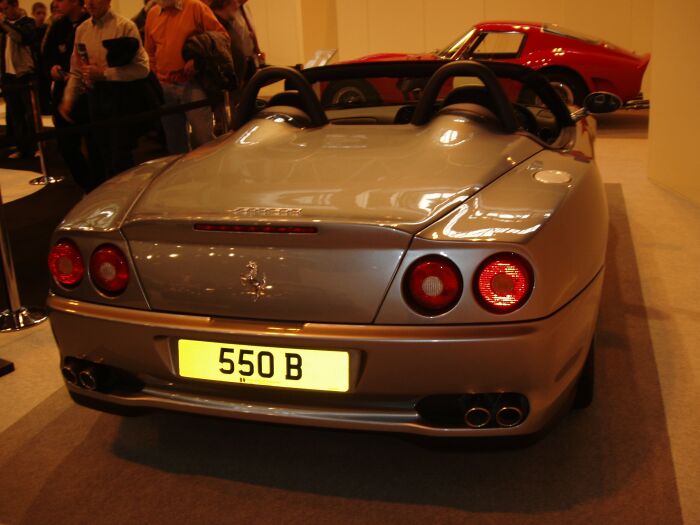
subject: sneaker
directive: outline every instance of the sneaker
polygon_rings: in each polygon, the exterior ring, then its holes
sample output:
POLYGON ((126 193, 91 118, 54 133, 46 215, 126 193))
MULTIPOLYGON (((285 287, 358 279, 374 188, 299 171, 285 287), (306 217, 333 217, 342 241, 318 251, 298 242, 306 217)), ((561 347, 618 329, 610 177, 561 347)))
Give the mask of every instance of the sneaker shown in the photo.
POLYGON ((22 158, 22 153, 19 151, 15 151, 7 156, 10 159, 18 159, 22 158))

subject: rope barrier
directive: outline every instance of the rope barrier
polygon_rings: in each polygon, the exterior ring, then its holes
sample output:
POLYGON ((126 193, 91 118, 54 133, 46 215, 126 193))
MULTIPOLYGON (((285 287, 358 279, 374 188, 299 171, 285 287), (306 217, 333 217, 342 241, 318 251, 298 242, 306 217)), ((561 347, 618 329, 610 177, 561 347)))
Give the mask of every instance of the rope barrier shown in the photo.
MULTIPOLYGON (((139 113, 121 116, 93 122, 86 124, 81 124, 59 129, 55 129, 41 132, 34 132, 27 135, 25 139, 40 142, 77 134, 84 134, 91 130, 135 123, 150 120, 154 120, 162 116, 189 111, 195 109, 211 105, 209 98, 204 100, 192 102, 175 106, 165 106, 160 108, 139 113)), ((0 139, 0 148, 3 148, 17 145, 17 141, 13 140, 9 137, 5 137, 4 139, 0 139)))

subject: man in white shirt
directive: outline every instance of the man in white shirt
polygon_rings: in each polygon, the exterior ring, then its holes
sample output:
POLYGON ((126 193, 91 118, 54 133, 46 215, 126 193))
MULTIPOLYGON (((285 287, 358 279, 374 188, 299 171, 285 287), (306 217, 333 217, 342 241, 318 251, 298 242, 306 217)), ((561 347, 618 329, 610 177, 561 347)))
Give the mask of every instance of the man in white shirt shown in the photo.
MULTIPOLYGON (((70 121, 70 112, 79 97, 87 93, 90 109, 90 121, 98 121, 121 116, 130 112, 125 95, 129 84, 147 77, 150 71, 148 57, 141 43, 139 32, 132 21, 111 11, 111 0, 86 0, 85 7, 90 17, 77 28, 73 53, 71 57, 70 76, 59 108, 60 114, 70 121), (132 44, 134 48, 133 56, 123 64, 110 65, 104 41, 127 45, 132 44)), ((100 182, 134 165, 131 151, 134 145, 127 128, 121 125, 95 128, 91 134, 92 146, 88 141, 89 161, 95 178, 100 182)))

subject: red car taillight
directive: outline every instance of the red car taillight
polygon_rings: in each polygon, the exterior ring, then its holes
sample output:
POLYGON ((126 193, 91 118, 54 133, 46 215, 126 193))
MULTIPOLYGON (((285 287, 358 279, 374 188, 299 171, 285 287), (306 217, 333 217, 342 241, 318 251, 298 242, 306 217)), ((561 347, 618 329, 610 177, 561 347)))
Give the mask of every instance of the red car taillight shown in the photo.
POLYGON ((404 279, 404 293, 410 305, 417 311, 426 315, 438 315, 452 309, 462 295, 463 284, 461 275, 456 265, 446 258, 441 256, 427 256, 418 260, 411 265, 404 279))
POLYGON ((95 250, 92 255, 90 261, 90 276, 95 286, 102 292, 108 295, 116 295, 124 291, 127 286, 129 279, 129 271, 127 259, 121 250, 113 245, 102 245, 95 250))
POLYGON ((522 306, 529 297, 533 287, 532 273, 528 264, 522 257, 514 254, 499 254, 486 260, 477 272, 474 281, 474 287, 476 295, 483 307, 495 313, 509 313, 522 306))
POLYGON ((67 288, 71 288, 77 286, 81 281, 83 277, 85 268, 81 254, 77 247, 72 241, 66 240, 61 240, 54 245, 49 254, 48 263, 50 272, 54 280, 60 285, 67 288))

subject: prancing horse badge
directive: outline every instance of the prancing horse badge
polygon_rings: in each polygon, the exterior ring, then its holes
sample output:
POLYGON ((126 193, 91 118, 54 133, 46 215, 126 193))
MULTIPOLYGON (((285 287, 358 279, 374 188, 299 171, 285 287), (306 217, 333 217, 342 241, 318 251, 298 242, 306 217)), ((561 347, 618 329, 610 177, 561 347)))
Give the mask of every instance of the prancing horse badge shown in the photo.
POLYGON ((259 271, 258 263, 251 260, 246 266, 246 271, 241 274, 240 280, 241 284, 246 290, 246 295, 252 295, 254 302, 266 295, 266 291, 272 287, 266 284, 266 279, 265 274, 259 271))

